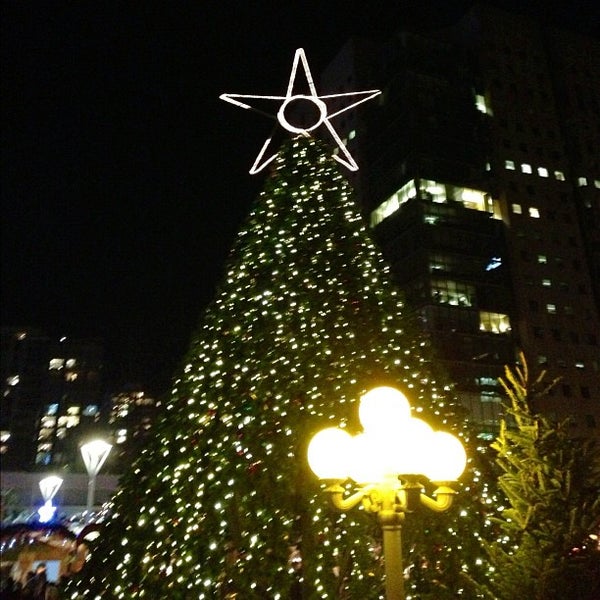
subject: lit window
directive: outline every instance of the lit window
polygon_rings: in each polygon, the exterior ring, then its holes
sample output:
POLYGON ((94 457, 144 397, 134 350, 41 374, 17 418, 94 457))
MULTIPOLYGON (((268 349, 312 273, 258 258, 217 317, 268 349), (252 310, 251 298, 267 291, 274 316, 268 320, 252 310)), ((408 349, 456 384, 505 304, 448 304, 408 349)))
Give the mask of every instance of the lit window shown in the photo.
POLYGON ((538 264, 545 264, 547 263, 547 259, 546 255, 540 255, 542 254, 538 255, 537 256, 537 260, 538 264))
POLYGON ((14 376, 9 376, 6 381, 9 386, 13 387, 19 384, 20 379, 20 375, 12 375, 14 376))
POLYGON ((600 180, 594 180, 594 187, 598 189, 600 189, 600 180))
POLYGON ((76 359, 74 358, 68 358, 66 362, 66 367, 68 368, 72 368, 76 366, 76 359))
POLYGON ((491 108, 487 102, 485 96, 480 94, 475 94, 475 103, 477 110, 485 114, 493 115, 491 108))
POLYGON ((436 181, 423 179, 419 181, 419 190, 424 193, 432 202, 441 203, 445 203, 447 200, 446 188, 445 184, 436 181))
POLYGON ((489 202, 486 202, 486 198, 485 193, 479 190, 468 188, 455 188, 453 196, 454 200, 461 201, 465 208, 487 212, 492 212, 492 208, 489 202))
POLYGON ((578 177, 577 182, 579 187, 582 187, 587 186, 588 182, 586 177, 578 177))
POLYGON ((561 171, 554 171, 554 175, 556 180, 563 181, 565 181, 565 177, 563 172, 561 171))
POLYGON ((529 210, 529 216, 533 218, 540 218, 540 216, 539 209, 535 207, 530 207, 529 210))
POLYGON ((97 405, 86 405, 82 412, 82 415, 87 417, 96 415, 100 412, 97 405))
POLYGON ((511 330, 510 321, 508 315, 499 313, 480 311, 479 315, 480 317, 480 331, 498 334, 505 333, 511 330))
POLYGON ((71 382, 75 381, 78 377, 78 373, 74 372, 67 372, 65 375, 65 381, 70 382, 71 382))
POLYGON ((543 177, 547 178, 549 175, 549 173, 547 169, 543 167, 538 167, 537 170, 538 175, 541 177, 543 177))
POLYGON ((551 287, 552 283, 550 279, 543 279, 542 281, 542 285, 545 287, 551 287))
POLYGON ((575 367, 579 369, 584 369, 585 367, 584 363, 582 361, 578 361, 575 363, 575 367))
POLYGON ((522 214, 522 208, 520 204, 513 203, 512 206, 512 212, 515 214, 522 214))
POLYGON ((356 136, 356 130, 354 129, 350 131, 348 135, 348 139, 351 140, 355 138, 356 136))
POLYGON ((79 413, 79 407, 70 407, 67 412, 67 416, 63 416, 59 417, 58 422, 58 429, 57 435, 62 439, 66 434, 65 428, 71 428, 79 425, 80 419, 78 415, 79 413))
POLYGON ((50 416, 55 415, 57 414, 59 406, 58 403, 51 403, 53 404, 49 404, 46 411, 46 415, 50 416))
POLYGON ((59 370, 63 368, 65 363, 64 359, 60 358, 54 358, 49 361, 49 370, 59 370))
POLYGON ((556 314, 556 305, 551 303, 549 303, 546 305, 546 309, 548 314, 556 314))
POLYGON ((406 184, 378 206, 370 215, 370 224, 373 228, 399 209, 400 205, 412 198, 416 197, 417 194, 414 180, 410 180, 406 184))
POLYGON ((538 364, 541 365, 546 365, 548 362, 548 360, 546 356, 542 355, 538 355, 537 360, 538 358, 538 364))
POLYGON ((432 280, 431 297, 436 303, 467 307, 472 306, 475 293, 475 288, 474 286, 450 280, 432 280))
POLYGON ((515 165, 514 161, 510 160, 505 160, 505 169, 510 170, 515 170, 515 165))
POLYGON ((530 174, 532 173, 532 169, 531 165, 526 163, 522 163, 521 166, 521 171, 526 174, 530 174))

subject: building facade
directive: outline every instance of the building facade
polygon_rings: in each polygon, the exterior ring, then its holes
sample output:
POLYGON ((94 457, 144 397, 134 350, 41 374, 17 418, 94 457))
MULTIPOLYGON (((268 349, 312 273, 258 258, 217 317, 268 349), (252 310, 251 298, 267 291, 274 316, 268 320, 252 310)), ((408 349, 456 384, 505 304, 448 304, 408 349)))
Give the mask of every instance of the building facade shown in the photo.
POLYGON ((600 435, 600 241, 600 54, 597 40, 540 26, 529 19, 478 4, 448 29, 425 33, 400 32, 388 40, 351 40, 323 73, 321 88, 330 93, 377 88, 383 91, 379 102, 350 113, 336 126, 361 168, 352 177, 366 216, 411 310, 416 311, 460 397, 484 435, 493 435, 501 409, 498 378, 522 349, 533 372, 547 368, 550 378, 561 378, 550 394, 535 407, 553 418, 572 417, 574 435, 600 435))
POLYGON ((96 340, 72 340, 68 338, 53 339, 42 332, 24 328, 2 328, 2 407, 0 419, 2 470, 27 470, 72 464, 78 458, 78 445, 82 434, 99 423, 102 409, 102 385, 103 353, 102 345, 96 340))

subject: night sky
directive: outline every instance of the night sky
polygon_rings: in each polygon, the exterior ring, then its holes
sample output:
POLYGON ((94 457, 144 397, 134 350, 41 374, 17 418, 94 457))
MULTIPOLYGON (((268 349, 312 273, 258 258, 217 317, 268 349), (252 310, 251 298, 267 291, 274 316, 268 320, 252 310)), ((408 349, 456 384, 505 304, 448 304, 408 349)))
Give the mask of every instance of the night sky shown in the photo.
MULTIPOLYGON (((472 2, 411 2, 363 1, 355 10, 351 1, 256 2, 72 2, 20 0, 1 3, 1 169, 2 241, 1 322, 3 326, 36 326, 53 335, 103 339, 106 350, 106 373, 110 387, 134 380, 156 394, 165 391, 223 271, 223 263, 236 234, 262 184, 262 176, 249 176, 248 170, 272 125, 269 121, 218 100, 220 92, 284 94, 295 49, 304 47, 315 79, 350 35, 386 35, 396 28, 430 28, 453 22, 472 2)), ((530 3, 529 10, 588 33, 594 33, 594 2, 530 3)))

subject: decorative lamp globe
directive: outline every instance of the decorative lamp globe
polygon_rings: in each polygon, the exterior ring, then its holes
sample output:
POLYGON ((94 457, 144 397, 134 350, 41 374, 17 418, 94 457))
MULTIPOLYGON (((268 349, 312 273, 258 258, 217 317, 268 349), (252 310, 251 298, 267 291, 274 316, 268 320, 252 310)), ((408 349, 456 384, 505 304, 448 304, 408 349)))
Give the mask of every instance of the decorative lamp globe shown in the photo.
POLYGON ((364 430, 375 433, 393 431, 398 429, 399 424, 410 417, 410 405, 403 393, 396 389, 390 387, 382 386, 373 389, 364 394, 361 398, 359 409, 359 418, 364 430))
POLYGON ((431 440, 434 430, 424 421, 417 418, 409 418, 398 428, 397 437, 397 449, 394 453, 395 469, 398 474, 411 475, 418 475, 425 474, 425 469, 429 463, 425 456, 430 452, 431 440))
POLYGON ((332 479, 343 480, 348 477, 348 468, 349 448, 352 438, 346 431, 336 428, 327 428, 314 435, 309 444, 308 451, 308 459, 309 465, 314 473, 321 479, 332 479))
POLYGON ((374 483, 378 483, 383 481, 387 475, 391 474, 389 467, 384 460, 385 456, 381 451, 385 443, 381 438, 372 434, 372 432, 365 432, 354 436, 351 440, 349 451, 350 462, 348 471, 349 477, 359 484, 374 483))
POLYGON ((457 437, 449 433, 442 431, 437 431, 432 434, 431 441, 425 454, 425 469, 424 473, 431 481, 438 482, 449 482, 456 481, 464 471, 467 462, 467 458, 465 450, 462 444, 457 437))

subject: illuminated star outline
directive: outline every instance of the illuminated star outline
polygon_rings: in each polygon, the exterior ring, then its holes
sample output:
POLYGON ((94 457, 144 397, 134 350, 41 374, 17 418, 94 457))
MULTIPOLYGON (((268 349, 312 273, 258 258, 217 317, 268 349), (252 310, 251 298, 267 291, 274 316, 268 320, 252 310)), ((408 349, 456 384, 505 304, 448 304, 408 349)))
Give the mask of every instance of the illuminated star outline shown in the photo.
MULTIPOLYGON (((322 124, 326 126, 344 157, 334 154, 333 158, 353 172, 358 170, 358 166, 329 120, 382 93, 380 90, 371 90, 318 96, 304 50, 300 47, 295 53, 287 90, 284 96, 235 94, 223 93, 219 98, 236 106, 257 112, 271 118, 275 118, 284 129, 292 133, 307 135, 322 124), (317 107, 319 115, 315 124, 307 128, 299 128, 289 123, 285 116, 285 110, 289 103, 299 99, 310 101, 317 107), (258 99, 283 101, 276 115, 267 114, 239 100, 242 99, 258 99), (293 93, 298 67, 301 61, 308 84, 310 95, 298 94, 293 93), (358 96, 360 99, 329 115, 326 100, 337 98, 349 98, 358 96)), ((263 158, 272 140, 272 135, 266 139, 249 172, 251 174, 257 174, 276 158, 276 152, 267 158, 263 158)))

